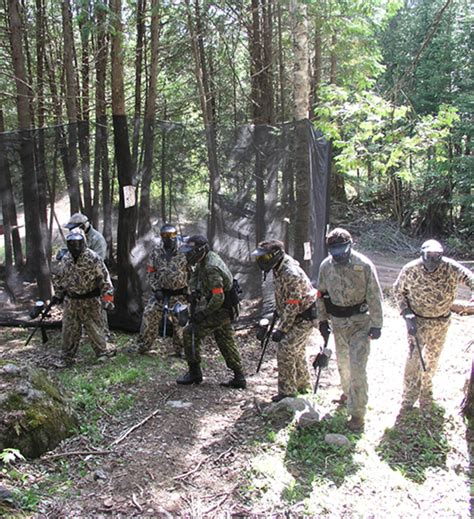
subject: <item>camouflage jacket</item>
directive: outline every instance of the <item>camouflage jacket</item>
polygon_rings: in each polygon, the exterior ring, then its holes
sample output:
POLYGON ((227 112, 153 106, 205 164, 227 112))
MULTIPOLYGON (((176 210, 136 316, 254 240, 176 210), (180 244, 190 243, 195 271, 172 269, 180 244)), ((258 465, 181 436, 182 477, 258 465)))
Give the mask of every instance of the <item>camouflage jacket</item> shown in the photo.
POLYGON ((70 294, 86 294, 98 288, 102 299, 110 301, 114 291, 108 270, 104 262, 95 252, 88 248, 86 248, 76 261, 69 252, 66 253, 59 265, 59 269, 56 275, 53 276, 53 283, 56 295, 60 297, 70 294))
POLYGON ((393 287, 395 298, 401 313, 410 308, 416 315, 428 317, 439 317, 449 315, 451 306, 455 298, 458 285, 462 283, 469 287, 474 292, 474 274, 468 269, 452 259, 443 256, 440 266, 432 273, 427 272, 423 265, 421 258, 411 261, 403 267, 393 287))
MULTIPOLYGON (((362 254, 352 250, 348 265, 336 265, 333 261, 331 256, 326 257, 321 264, 317 286, 319 294, 328 293, 333 304, 343 307, 354 306, 366 302, 368 306, 368 310, 370 317, 370 327, 381 328, 383 323, 382 293, 375 267, 371 261, 362 254)), ((330 316, 327 311, 322 298, 318 298, 318 320, 323 321, 328 320, 330 316)))
POLYGON ((106 259, 107 245, 105 239, 101 233, 95 229, 91 225, 87 233, 85 234, 87 242, 88 247, 98 254, 102 259, 106 259))
POLYGON ((275 288, 275 302, 278 318, 275 327, 285 333, 289 331, 293 325, 298 315, 302 313, 312 305, 317 299, 317 291, 312 285, 308 277, 297 261, 286 253, 277 268, 273 269, 273 276, 275 288))
POLYGON ((191 292, 195 291, 201 295, 201 304, 204 298, 206 302, 206 306, 201 309, 206 315, 210 315, 221 308, 224 302, 225 297, 225 293, 231 289, 234 277, 222 259, 217 253, 210 251, 203 260, 198 263, 191 275, 189 285, 191 292))
POLYGON ((155 246, 151 253, 149 262, 147 266, 147 273, 148 281, 153 291, 161 289, 170 290, 186 289, 188 282, 188 267, 185 255, 179 252, 179 249, 171 255, 168 255, 162 245, 162 244, 155 246))

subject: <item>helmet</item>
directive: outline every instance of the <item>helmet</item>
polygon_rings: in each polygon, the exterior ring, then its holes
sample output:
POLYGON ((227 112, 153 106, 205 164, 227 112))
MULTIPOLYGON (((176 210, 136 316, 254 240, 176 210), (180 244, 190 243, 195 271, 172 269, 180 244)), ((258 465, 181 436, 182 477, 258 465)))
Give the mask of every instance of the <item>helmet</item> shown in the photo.
POLYGON ((424 268, 431 273, 435 271, 439 266, 441 262, 443 254, 443 248, 441 244, 435 240, 431 239, 424 242, 421 247, 421 256, 424 268))
POLYGON ((193 235, 186 240, 180 251, 184 253, 186 257, 188 264, 195 265, 202 260, 206 256, 210 249, 208 241, 206 237, 202 235, 193 235))
POLYGON ((352 245, 353 241, 350 233, 346 230, 342 228, 334 228, 327 236, 326 241, 329 253, 331 254, 333 261, 336 264, 344 265, 348 263, 350 258, 352 245))
POLYGON ((177 231, 176 227, 170 224, 164 224, 160 229, 160 235, 163 245, 164 249, 168 251, 172 251, 176 249, 177 245, 177 231))
POLYGON ((250 254, 256 258, 257 265, 263 272, 268 273, 272 269, 278 266, 283 258, 284 254, 284 244, 278 240, 268 240, 260 242, 255 250, 250 254))
POLYGON ((75 230, 68 234, 66 238, 67 246, 68 250, 76 261, 86 247, 86 242, 85 238, 84 233, 79 230, 75 230))
POLYGON ((88 224, 89 221, 87 216, 81 213, 76 213, 71 216, 69 222, 64 226, 67 228, 71 230, 72 230, 78 227, 86 231, 88 230, 90 224, 88 224))

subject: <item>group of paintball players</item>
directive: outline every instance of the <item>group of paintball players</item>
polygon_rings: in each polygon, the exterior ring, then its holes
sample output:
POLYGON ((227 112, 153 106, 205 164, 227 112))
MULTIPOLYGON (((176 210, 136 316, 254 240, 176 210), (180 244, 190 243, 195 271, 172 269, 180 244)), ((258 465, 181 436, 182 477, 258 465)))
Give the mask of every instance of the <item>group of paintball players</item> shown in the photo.
MULTIPOLYGON (((366 256, 354 250, 351 234, 343 228, 335 228, 325 237, 329 255, 321 263, 315 288, 297 261, 285 252, 283 242, 271 239, 260 242, 252 254, 265 279, 271 271, 273 275, 275 305, 272 318, 257 326, 257 336, 264 344, 271 340, 277 343, 278 390, 271 400, 275 402, 312 390, 306 355, 306 349, 314 328, 318 328, 326 345, 332 331, 343 394, 336 402, 347 407, 350 418, 347 425, 352 432, 363 431, 368 398, 367 365, 371 340, 380 339, 383 322, 382 293, 374 265, 366 256)), ((220 383, 227 388, 245 389, 247 384, 233 326, 239 307, 239 287, 223 259, 211 249, 206 237, 198 234, 182 240, 175 226, 167 224, 160 228, 160 241, 152 251, 147 264, 147 277, 152 294, 145 308, 138 337, 129 350, 144 354, 151 354, 157 335, 167 335, 166 327, 171 325, 175 356, 181 356, 183 351, 189 370, 175 382, 182 385, 200 384, 203 379, 201 367, 201 341, 212 335, 233 377, 220 383)), ((432 382, 450 323, 450 309, 460 282, 474 290, 474 274, 453 259, 443 256, 443 246, 435 240, 428 240, 421 246, 421 256, 403 267, 393 287, 396 302, 407 327, 409 351, 404 374, 402 410, 410 410, 418 400, 421 409, 433 403, 432 382)), ((117 353, 108 342, 109 333, 105 311, 113 310, 113 287, 104 260, 106 249, 105 240, 92 226, 85 215, 76 212, 66 226, 70 231, 66 238, 67 250, 61 257, 53 279, 55 294, 51 302, 63 304, 62 340, 64 365, 73 365, 84 326, 99 361, 117 353)), ((314 366, 327 364, 327 349, 321 349, 314 366)))

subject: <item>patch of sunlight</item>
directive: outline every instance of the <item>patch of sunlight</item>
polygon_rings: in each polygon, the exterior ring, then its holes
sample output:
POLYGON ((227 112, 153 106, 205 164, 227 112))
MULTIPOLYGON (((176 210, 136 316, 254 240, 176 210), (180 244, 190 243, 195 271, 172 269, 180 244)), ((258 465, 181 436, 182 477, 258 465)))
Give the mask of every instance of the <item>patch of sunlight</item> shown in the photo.
POLYGON ((285 467, 283 459, 278 456, 274 453, 264 453, 259 455, 252 460, 252 471, 254 475, 252 485, 256 489, 262 494, 266 494, 265 501, 269 500, 278 502, 281 494, 285 488, 290 487, 295 484, 295 480, 285 467))

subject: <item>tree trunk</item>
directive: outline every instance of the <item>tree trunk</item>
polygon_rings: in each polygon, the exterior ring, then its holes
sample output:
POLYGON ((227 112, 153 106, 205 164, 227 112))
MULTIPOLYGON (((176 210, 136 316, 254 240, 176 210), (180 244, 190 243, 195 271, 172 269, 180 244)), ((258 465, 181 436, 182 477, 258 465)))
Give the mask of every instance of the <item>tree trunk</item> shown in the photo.
POLYGON ((306 5, 299 0, 291 0, 290 5, 292 20, 292 27, 294 58, 293 90, 294 94, 294 109, 293 113, 295 122, 294 166, 295 176, 296 206, 295 237, 294 256, 305 270, 309 271, 310 261, 304 259, 304 244, 309 242, 310 230, 310 178, 308 137, 309 91, 309 69, 308 30, 306 5))
POLYGON ((79 184, 77 166, 78 168, 77 151, 78 134, 77 119, 77 101, 76 80, 74 66, 74 42, 73 37, 71 8, 68 0, 62 0, 62 12, 64 43, 64 66, 66 81, 66 107, 68 119, 68 169, 65 173, 68 186, 71 213, 75 213, 81 210, 81 201, 79 184))
POLYGON ((22 44, 22 28, 20 12, 20 6, 17 0, 8 0, 8 11, 10 26, 10 38, 17 95, 17 103, 18 121, 20 130, 21 146, 22 181, 25 219, 27 271, 36 276, 40 297, 48 300, 51 296, 51 282, 48 259, 46 253, 45 241, 47 233, 39 217, 38 189, 34 159, 34 147, 31 135, 31 118, 29 108, 30 91, 27 85, 22 44))
POLYGON ((117 242, 118 284, 117 290, 116 305, 119 314, 126 316, 135 315, 138 319, 138 314, 141 310, 141 302, 138 277, 131 263, 130 255, 135 243, 137 212, 136 200, 126 198, 127 193, 132 199, 135 195, 134 176, 132 160, 130 151, 128 127, 125 109, 123 54, 122 41, 123 35, 121 17, 122 8, 120 0, 112 0, 111 5, 113 15, 113 28, 111 58, 112 109, 114 134, 114 143, 120 193, 119 194, 119 210, 117 242))
POLYGON ((310 119, 314 120, 315 116, 314 113, 318 103, 319 103, 319 91, 321 87, 322 77, 322 24, 320 19, 318 18, 315 24, 314 52, 313 63, 313 69, 311 77, 310 98, 310 119))
POLYGON ((144 158, 139 215, 138 235, 143 236, 151 229, 150 218, 150 187, 152 179, 154 151, 154 129, 155 121, 156 89, 158 68, 159 54, 158 50, 159 46, 159 0, 152 0, 151 7, 152 11, 151 28, 151 58, 147 100, 146 101, 143 138, 144 158))
POLYGON ((191 40, 195 69, 195 74, 198 86, 203 120, 205 131, 208 156, 208 164, 210 177, 208 229, 207 235, 211 247, 217 230, 217 198, 220 187, 220 178, 218 165, 216 136, 215 115, 213 109, 214 99, 214 95, 209 86, 211 83, 208 73, 208 69, 204 46, 202 21, 200 11, 199 0, 195 0, 194 7, 194 20, 190 7, 190 0, 185 0, 187 13, 188 28, 191 40))
POLYGON ((4 136, 4 125, 3 112, 0 108, 0 170, 2 173, 0 176, 0 194, 2 207, 4 240, 5 244, 5 258, 6 274, 7 280, 12 274, 14 265, 18 271, 23 267, 23 257, 21 241, 18 228, 16 208, 13 191, 12 181, 6 151, 6 147, 3 142, 4 136))
MULTIPOLYGON (((136 31, 137 37, 135 55, 135 100, 133 124, 132 153, 132 161, 135 173, 139 171, 139 162, 138 158, 141 115, 142 83, 143 63, 145 40, 145 18, 146 0, 138 0, 136 6, 136 31)), ((151 60, 156 59, 152 52, 151 60)))

